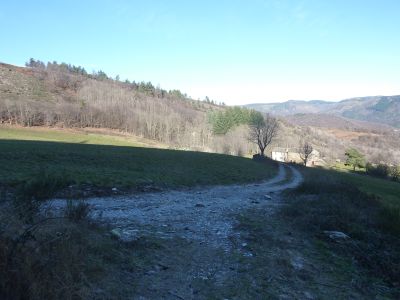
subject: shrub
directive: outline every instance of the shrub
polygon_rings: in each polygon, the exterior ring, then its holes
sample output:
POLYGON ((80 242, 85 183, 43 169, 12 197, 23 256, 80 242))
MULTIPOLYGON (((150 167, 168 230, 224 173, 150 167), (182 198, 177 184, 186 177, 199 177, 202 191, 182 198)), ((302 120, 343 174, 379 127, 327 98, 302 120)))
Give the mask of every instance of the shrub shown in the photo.
POLYGON ((85 270, 88 258, 85 253, 88 242, 87 229, 61 220, 53 220, 37 227, 28 234, 17 240, 12 237, 16 232, 0 235, 0 275, 2 279, 0 283, 0 299, 80 299, 88 297, 87 293, 90 288, 86 285, 85 270))
POLYGON ((66 186, 70 182, 64 174, 57 174, 51 173, 45 170, 42 170, 32 179, 28 181, 21 187, 20 194, 24 195, 24 197, 29 198, 34 198, 37 200, 45 200, 51 198, 57 191, 66 186))
POLYGON ((15 192, 14 201, 14 206, 16 211, 21 219, 28 223, 32 221, 34 217, 37 213, 41 202, 54 196, 57 191, 66 186, 69 182, 67 178, 63 175, 57 174, 51 174, 46 171, 40 171, 34 178, 19 186, 15 192))
POLYGON ((372 164, 367 162, 366 169, 367 174, 373 176, 382 178, 386 178, 389 176, 390 172, 390 167, 384 164, 379 164, 375 166, 372 164))
POLYGON ((393 181, 400 181, 400 167, 398 166, 394 166, 390 168, 390 177, 391 177, 393 181))
MULTIPOLYGON (((101 277, 108 264, 120 259, 118 245, 100 229, 87 222, 72 222, 68 219, 63 217, 46 219, 36 218, 33 223, 28 225, 21 221, 10 205, 7 210, 2 207, 1 213, 0 234, 0 299, 110 299, 110 296, 93 295, 98 292, 93 287, 101 277)), ((82 220, 87 211, 87 206, 80 203, 70 210, 69 217, 82 220)))
POLYGON ((86 219, 90 211, 90 205, 83 201, 78 201, 78 203, 76 203, 72 200, 68 200, 65 212, 65 217, 72 221, 76 221, 74 222, 81 221, 85 219, 86 219))

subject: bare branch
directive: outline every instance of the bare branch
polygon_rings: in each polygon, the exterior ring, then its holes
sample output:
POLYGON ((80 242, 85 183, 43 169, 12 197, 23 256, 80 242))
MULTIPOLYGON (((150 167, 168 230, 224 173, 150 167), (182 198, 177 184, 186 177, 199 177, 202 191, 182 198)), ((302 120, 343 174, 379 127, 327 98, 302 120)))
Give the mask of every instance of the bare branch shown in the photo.
POLYGON ((302 141, 301 143, 300 141, 299 153, 300 157, 302 160, 305 166, 307 166, 307 163, 311 155, 312 155, 313 149, 312 145, 307 141, 302 141))
POLYGON ((278 133, 279 125, 277 119, 267 114, 263 119, 258 120, 249 125, 249 141, 250 141, 258 145, 262 156, 264 156, 264 151, 271 143, 278 133))

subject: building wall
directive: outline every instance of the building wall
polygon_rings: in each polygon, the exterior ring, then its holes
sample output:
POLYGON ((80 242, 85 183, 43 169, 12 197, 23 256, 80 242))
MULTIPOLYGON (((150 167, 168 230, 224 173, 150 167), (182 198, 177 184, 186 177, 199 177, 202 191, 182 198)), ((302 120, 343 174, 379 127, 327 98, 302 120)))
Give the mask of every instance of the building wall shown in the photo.
POLYGON ((271 154, 271 158, 276 161, 285 162, 286 160, 286 153, 282 152, 278 152, 274 151, 271 154))

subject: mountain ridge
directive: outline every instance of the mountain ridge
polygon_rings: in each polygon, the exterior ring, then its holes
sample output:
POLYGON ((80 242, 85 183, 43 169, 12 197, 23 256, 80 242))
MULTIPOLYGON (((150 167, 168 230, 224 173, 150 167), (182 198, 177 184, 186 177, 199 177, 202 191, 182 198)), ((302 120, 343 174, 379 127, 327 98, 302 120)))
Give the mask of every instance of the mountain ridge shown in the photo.
POLYGON ((340 116, 349 119, 385 124, 395 127, 400 128, 400 95, 394 95, 392 96, 371 96, 350 98, 335 102, 320 100, 289 100, 284 102, 272 103, 254 103, 245 105, 245 107, 254 109, 262 112, 274 114, 280 116, 287 116, 299 114, 314 114, 319 113, 340 116))

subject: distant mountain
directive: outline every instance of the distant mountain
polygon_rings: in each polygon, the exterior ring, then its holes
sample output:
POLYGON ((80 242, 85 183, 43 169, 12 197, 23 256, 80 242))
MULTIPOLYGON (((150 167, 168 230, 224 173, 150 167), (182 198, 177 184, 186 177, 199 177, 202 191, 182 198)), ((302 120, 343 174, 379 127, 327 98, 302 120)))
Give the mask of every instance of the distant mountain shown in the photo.
POLYGON ((378 132, 380 133, 393 130, 393 127, 385 124, 379 123, 362 121, 353 119, 346 118, 341 116, 322 113, 299 113, 297 114, 284 116, 284 118, 289 124, 301 126, 308 126, 322 128, 332 129, 332 128, 344 130, 355 131, 359 131, 378 132))
POLYGON ((319 100, 308 101, 292 100, 280 103, 263 103, 246 105, 246 107, 255 109, 262 112, 266 112, 282 116, 286 116, 300 114, 326 114, 344 117, 350 119, 385 124, 400 128, 400 95, 395 96, 381 96, 361 97, 348 99, 337 102, 331 102, 319 100))
POLYGON ((305 101, 301 100, 290 100, 285 102, 279 103, 263 103, 249 104, 245 106, 263 112, 271 113, 282 116, 298 114, 299 113, 303 114, 308 113, 319 113, 324 111, 330 107, 334 103, 320 100, 305 101))

